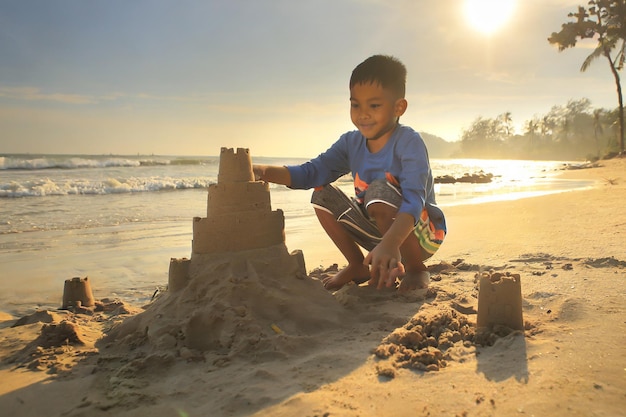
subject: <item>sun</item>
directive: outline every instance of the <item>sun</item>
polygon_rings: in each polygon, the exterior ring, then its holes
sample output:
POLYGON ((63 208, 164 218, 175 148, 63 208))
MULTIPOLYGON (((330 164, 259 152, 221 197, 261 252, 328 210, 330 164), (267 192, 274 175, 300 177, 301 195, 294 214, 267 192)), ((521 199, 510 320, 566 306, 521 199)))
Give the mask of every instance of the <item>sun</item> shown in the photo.
POLYGON ((512 16, 515 9, 516 0, 465 0, 464 9, 465 16, 469 24, 476 30, 487 35, 494 33, 508 22, 512 16))

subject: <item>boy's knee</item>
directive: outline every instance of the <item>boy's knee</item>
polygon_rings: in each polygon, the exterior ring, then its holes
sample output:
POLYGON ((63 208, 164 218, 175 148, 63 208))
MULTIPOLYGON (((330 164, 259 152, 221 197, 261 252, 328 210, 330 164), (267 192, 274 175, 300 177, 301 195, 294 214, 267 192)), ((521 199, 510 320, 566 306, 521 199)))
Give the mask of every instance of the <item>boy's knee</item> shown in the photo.
POLYGON ((325 186, 315 188, 314 192, 312 193, 311 202, 315 208, 321 208, 332 213, 337 217, 338 217, 352 206, 349 199, 340 189, 331 185, 323 185, 325 186))
POLYGON ((311 198, 311 203, 316 204, 318 204, 322 202, 326 199, 332 197, 333 191, 335 190, 332 190, 330 185, 323 185, 325 186, 316 187, 313 192, 311 198))
POLYGON ((383 220, 387 220, 395 218, 397 214, 397 210, 396 208, 385 203, 379 202, 375 202, 377 203, 372 203, 367 206, 367 212, 370 218, 379 223, 383 220))

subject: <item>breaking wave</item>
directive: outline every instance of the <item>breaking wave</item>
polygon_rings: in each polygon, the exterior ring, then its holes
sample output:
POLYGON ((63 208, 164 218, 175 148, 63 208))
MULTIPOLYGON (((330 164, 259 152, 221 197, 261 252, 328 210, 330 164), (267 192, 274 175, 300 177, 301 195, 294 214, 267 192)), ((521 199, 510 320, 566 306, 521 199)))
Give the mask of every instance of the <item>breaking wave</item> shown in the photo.
POLYGON ((213 165, 217 163, 217 158, 213 157, 201 158, 193 158, 175 157, 171 158, 163 157, 135 157, 113 156, 74 156, 66 155, 52 156, 48 155, 44 156, 28 155, 13 155, 11 156, 0 156, 0 170, 27 170, 31 171, 38 170, 64 169, 66 170, 92 168, 137 167, 148 166, 183 165, 213 165))
POLYGON ((0 198, 23 197, 59 196, 68 195, 101 195, 127 193, 152 192, 207 188, 214 181, 204 178, 173 178, 164 177, 160 178, 131 178, 120 180, 113 178, 98 181, 90 180, 53 180, 49 178, 32 179, 21 182, 13 181, 9 183, 0 183, 0 198))

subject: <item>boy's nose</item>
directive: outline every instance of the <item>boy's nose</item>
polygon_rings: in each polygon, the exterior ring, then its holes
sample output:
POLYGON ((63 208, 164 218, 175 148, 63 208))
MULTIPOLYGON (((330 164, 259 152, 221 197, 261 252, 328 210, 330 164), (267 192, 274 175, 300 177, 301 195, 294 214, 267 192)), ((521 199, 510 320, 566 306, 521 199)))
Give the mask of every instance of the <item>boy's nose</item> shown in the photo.
POLYGON ((369 112, 365 110, 359 110, 358 115, 357 115, 359 120, 361 120, 369 118, 369 112))

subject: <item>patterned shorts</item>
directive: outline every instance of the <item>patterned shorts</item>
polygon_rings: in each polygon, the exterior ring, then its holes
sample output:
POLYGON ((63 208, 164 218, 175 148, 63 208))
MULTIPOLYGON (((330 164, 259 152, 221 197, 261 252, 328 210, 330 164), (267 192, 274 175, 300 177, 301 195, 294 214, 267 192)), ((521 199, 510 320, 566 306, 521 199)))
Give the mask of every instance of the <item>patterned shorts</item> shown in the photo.
MULTIPOLYGON (((325 211, 333 215, 338 222, 342 224, 358 244, 369 252, 382 240, 382 236, 375 223, 367 213, 367 208, 370 204, 380 202, 391 206, 397 209, 403 200, 399 189, 385 180, 377 180, 368 185, 363 204, 359 204, 333 185, 326 185, 315 190, 312 196, 311 202, 314 207, 325 211)), ((446 234, 444 215, 437 207, 432 206, 435 216, 432 220, 426 208, 422 212, 414 231, 428 259, 438 250, 446 234)))

